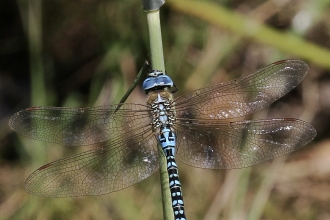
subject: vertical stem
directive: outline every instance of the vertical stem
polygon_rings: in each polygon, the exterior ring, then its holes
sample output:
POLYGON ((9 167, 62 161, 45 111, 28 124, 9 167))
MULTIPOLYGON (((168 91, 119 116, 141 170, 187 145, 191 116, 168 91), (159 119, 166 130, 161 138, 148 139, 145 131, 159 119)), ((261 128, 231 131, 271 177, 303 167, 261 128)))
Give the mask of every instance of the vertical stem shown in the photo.
POLYGON ((165 68, 163 51, 162 40, 160 23, 159 14, 159 10, 155 11, 152 11, 147 13, 147 18, 149 37, 151 55, 151 59, 152 69, 161 70, 165 73, 165 68))
MULTIPOLYGON (((147 18, 149 37, 150 46, 151 54, 151 63, 152 69, 161 70, 165 73, 165 68, 162 42, 161 31, 159 14, 159 10, 151 11, 147 12, 147 18)), ((168 220, 173 219, 173 213, 171 201, 171 196, 169 188, 169 181, 167 169, 166 159, 162 151, 159 151, 160 173, 161 184, 162 196, 162 200, 164 220, 168 220)))
MULTIPOLYGON (((31 89, 31 93, 30 104, 34 106, 39 105, 45 105, 47 100, 46 91, 44 69, 43 67, 42 56, 42 1, 40 0, 27 1, 23 0, 18 0, 16 1, 20 11, 22 19, 23 27, 26 33, 28 39, 29 53, 31 89)), ((45 160, 46 150, 43 143, 34 143, 33 150, 27 144, 24 149, 28 152, 31 157, 33 162, 38 163, 45 160)))
POLYGON ((163 212, 164 220, 169 220, 173 219, 173 217, 172 200, 169 187, 169 179, 167 169, 167 165, 165 155, 160 152, 159 151, 160 170, 161 189, 162 193, 162 200, 163 212))
POLYGON ((29 42, 30 67, 31 75, 31 101, 32 105, 46 105, 46 97, 45 90, 43 66, 41 57, 42 49, 42 24, 41 26, 42 18, 42 4, 41 0, 36 0, 34 1, 28 1, 28 22, 27 26, 29 42))

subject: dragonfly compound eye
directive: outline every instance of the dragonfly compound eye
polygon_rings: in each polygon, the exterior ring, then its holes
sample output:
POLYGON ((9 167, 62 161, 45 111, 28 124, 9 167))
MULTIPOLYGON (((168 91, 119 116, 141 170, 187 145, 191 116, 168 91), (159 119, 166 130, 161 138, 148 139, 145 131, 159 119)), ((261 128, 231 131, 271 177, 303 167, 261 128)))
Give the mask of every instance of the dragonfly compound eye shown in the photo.
POLYGON ((143 82, 143 88, 147 94, 150 91, 161 90, 167 87, 169 88, 173 87, 173 82, 171 78, 160 71, 156 71, 158 72, 152 72, 150 73, 148 78, 143 82))

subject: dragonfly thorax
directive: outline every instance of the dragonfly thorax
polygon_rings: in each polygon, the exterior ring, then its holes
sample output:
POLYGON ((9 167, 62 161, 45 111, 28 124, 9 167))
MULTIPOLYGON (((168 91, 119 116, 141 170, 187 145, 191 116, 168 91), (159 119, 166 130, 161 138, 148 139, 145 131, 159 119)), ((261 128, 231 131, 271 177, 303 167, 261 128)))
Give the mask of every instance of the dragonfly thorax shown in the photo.
POLYGON ((148 104, 150 105, 152 117, 152 122, 153 128, 161 128, 166 127, 173 124, 175 120, 175 113, 174 108, 172 105, 172 96, 169 92, 165 91, 161 91, 163 92, 154 92, 150 94, 149 93, 148 104))

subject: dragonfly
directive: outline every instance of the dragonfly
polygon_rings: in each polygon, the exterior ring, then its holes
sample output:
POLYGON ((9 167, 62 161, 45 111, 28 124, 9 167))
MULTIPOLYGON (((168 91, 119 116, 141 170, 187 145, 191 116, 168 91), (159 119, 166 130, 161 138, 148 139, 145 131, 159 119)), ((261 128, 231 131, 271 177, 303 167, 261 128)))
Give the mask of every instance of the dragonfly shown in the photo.
POLYGON ((292 152, 308 144, 316 135, 316 130, 308 123, 298 119, 288 118, 248 120, 236 120, 236 119, 263 109, 296 87, 304 78, 308 71, 308 64, 299 60, 282 60, 269 65, 250 75, 190 92, 176 98, 173 97, 174 84, 171 78, 161 71, 155 70, 150 72, 143 83, 143 88, 147 96, 147 104, 122 103, 124 104, 82 108, 50 107, 30 107, 15 114, 10 118, 9 125, 15 131, 29 138, 70 146, 92 145, 97 144, 97 148, 49 163, 40 167, 26 179, 25 188, 28 192, 39 196, 52 197, 69 197, 99 195, 121 190, 147 178, 158 171, 160 156, 166 157, 170 192, 171 190, 173 212, 175 220, 185 220, 186 218, 176 159, 192 167, 211 169, 232 169, 248 167, 292 152))

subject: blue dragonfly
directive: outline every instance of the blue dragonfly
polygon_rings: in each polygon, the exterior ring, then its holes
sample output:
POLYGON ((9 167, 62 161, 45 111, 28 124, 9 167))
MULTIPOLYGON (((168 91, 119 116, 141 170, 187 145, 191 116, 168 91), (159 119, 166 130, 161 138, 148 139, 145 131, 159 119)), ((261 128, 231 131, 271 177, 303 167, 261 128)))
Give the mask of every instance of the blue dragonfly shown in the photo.
POLYGON ((308 71, 308 64, 298 60, 282 60, 267 66, 250 75, 190 92, 174 99, 171 91, 174 85, 170 77, 159 71, 151 71, 142 86, 147 95, 147 104, 125 104, 83 108, 47 107, 31 107, 14 114, 9 121, 10 127, 17 132, 30 138, 70 146, 99 144, 97 148, 43 165, 31 174, 25 182, 25 189, 32 194, 49 197, 70 197, 105 194, 126 188, 149 177, 159 169, 159 156, 165 156, 167 161, 169 180, 174 216, 175 220, 185 220, 184 205, 176 162, 176 158, 190 166, 211 169, 231 169, 248 167, 292 152, 306 145, 316 136, 316 131, 311 125, 298 119, 290 118, 251 120, 238 121, 233 119, 253 113, 266 107, 296 87, 304 78, 308 71))

